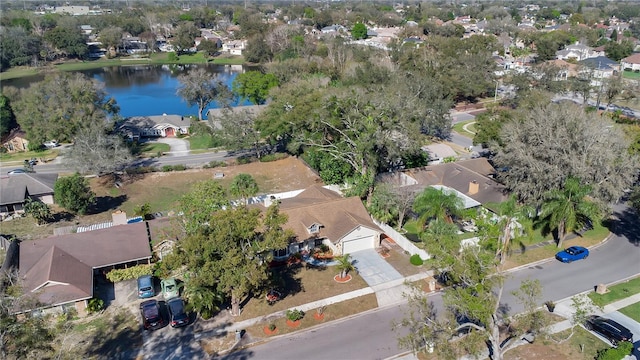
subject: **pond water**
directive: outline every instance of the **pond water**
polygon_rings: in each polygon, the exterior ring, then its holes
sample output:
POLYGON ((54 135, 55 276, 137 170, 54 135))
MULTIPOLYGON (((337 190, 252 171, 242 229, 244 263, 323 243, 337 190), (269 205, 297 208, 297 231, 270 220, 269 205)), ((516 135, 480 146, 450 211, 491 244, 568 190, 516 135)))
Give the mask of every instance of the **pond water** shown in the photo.
MULTIPOLYGON (((200 67, 205 68, 208 72, 216 75, 218 79, 230 87, 237 74, 244 72, 245 68, 240 65, 202 65, 138 65, 111 67, 77 71, 103 83, 109 96, 114 98, 120 108, 120 115, 124 117, 137 116, 147 116, 167 114, 184 115, 197 115, 197 106, 190 106, 176 93, 181 84, 178 80, 179 75, 200 67)), ((42 80, 42 75, 25 78, 13 79, 2 81, 2 86, 15 86, 21 88, 27 87, 42 80)), ((232 105, 249 105, 248 101, 236 102, 232 105)), ((217 103, 211 103, 208 108, 218 108, 217 103)), ((206 117, 206 109, 202 115, 206 117)))

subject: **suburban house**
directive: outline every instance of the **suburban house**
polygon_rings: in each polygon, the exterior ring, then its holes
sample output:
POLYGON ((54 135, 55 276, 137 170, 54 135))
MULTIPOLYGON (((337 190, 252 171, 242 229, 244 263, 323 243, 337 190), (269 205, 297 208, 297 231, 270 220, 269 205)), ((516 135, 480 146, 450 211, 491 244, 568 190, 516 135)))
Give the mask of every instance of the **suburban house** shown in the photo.
POLYGON ((231 41, 224 42, 222 45, 222 51, 228 53, 232 55, 236 55, 241 56, 247 44, 245 40, 229 40, 231 41))
POLYGON ((621 60, 621 67, 623 70, 640 71, 640 53, 636 53, 621 60))
POLYGON ((191 118, 178 115, 170 115, 164 114, 159 116, 140 116, 127 118, 116 126, 117 131, 132 139, 136 140, 143 137, 174 137, 180 135, 188 134, 188 130, 191 123, 191 118))
POLYGON ((59 174, 47 174, 25 173, 21 174, 3 175, 0 179, 0 219, 4 219, 11 215, 24 213, 24 205, 27 199, 30 199, 48 204, 54 204, 54 186, 59 174))
POLYGON ((455 160, 458 156, 456 152, 449 146, 445 144, 432 144, 430 145, 424 145, 421 149, 428 154, 429 158, 429 164, 438 164, 450 159, 455 160))
POLYGON ((476 203, 476 206, 488 203, 500 203, 507 200, 508 194, 505 186, 494 180, 496 172, 485 157, 435 165, 379 175, 379 180, 400 187, 405 187, 418 193, 422 191, 429 186, 439 188, 446 192, 454 189, 464 201, 467 208, 476 203))
POLYGON ((593 49, 585 45, 584 45, 578 43, 566 46, 563 50, 556 51, 556 58, 562 60, 566 60, 573 59, 577 61, 581 61, 586 59, 599 57, 600 56, 604 56, 604 52, 600 52, 593 49))
POLYGON ((574 77, 578 75, 577 65, 568 62, 563 60, 555 59, 557 60, 551 60, 547 61, 541 65, 543 69, 553 69, 558 71, 556 75, 555 80, 559 81, 566 80, 571 77, 574 77))
MULTIPOLYGON (((297 252, 309 252, 319 245, 324 244, 330 247, 335 255, 341 255, 367 249, 374 249, 380 246, 382 231, 375 225, 359 197, 353 197, 345 198, 336 192, 318 185, 314 185, 291 197, 279 199, 280 211, 288 216, 288 220, 284 228, 292 230, 296 236, 295 240, 287 248, 275 252, 275 258, 283 258, 297 252)), ((267 198, 264 205, 268 207, 273 199, 267 198)))
POLYGON ((19 272, 26 296, 34 296, 39 304, 33 309, 17 309, 18 312, 31 311, 36 309, 54 312, 74 308, 82 315, 89 301, 94 295, 94 276, 114 268, 151 262, 151 253, 147 222, 139 222, 132 224, 122 224, 99 230, 48 237, 44 239, 21 242, 19 248, 19 272))
POLYGON ((222 126, 219 120, 221 117, 228 113, 243 113, 252 116, 257 116, 268 107, 265 105, 249 105, 247 106, 237 106, 229 108, 215 108, 207 110, 207 118, 214 129, 220 130, 222 126))
POLYGON ((10 153, 16 152, 27 151, 29 142, 26 138, 26 133, 19 129, 12 129, 6 136, 2 138, 2 146, 10 153))
MULTIPOLYGON (((617 75, 620 70, 620 65, 615 61, 608 58, 604 56, 599 56, 601 57, 590 58, 580 61, 579 64, 583 65, 590 73, 592 79, 600 79, 609 78, 615 75, 617 75)), ((592 85, 600 85, 599 81, 595 80, 592 80, 592 85)))

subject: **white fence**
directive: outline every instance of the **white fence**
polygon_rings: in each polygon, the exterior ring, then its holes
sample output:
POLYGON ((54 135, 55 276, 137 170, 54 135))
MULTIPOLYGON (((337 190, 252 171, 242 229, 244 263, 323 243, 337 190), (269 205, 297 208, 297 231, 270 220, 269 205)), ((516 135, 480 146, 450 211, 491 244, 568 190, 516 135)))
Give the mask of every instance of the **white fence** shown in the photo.
POLYGON ((411 241, 394 229, 386 224, 379 222, 375 219, 372 218, 375 224, 379 226, 385 233, 389 237, 397 244, 406 251, 412 255, 417 254, 424 260, 431 258, 431 257, 425 250, 421 249, 414 245, 411 241))

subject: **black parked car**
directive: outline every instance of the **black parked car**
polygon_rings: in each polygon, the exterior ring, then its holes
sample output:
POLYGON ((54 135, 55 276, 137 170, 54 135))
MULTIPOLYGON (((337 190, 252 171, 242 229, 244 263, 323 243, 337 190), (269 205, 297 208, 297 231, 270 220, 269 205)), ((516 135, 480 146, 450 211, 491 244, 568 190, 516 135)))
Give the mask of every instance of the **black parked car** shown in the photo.
POLYGON ((189 321, 188 315, 185 311, 184 304, 183 300, 179 297, 170 299, 166 303, 169 311, 170 321, 170 325, 175 328, 184 326, 188 325, 189 321))
POLYGON ((586 320, 585 327, 588 329, 598 333, 608 339, 615 347, 619 342, 626 341, 633 342, 633 335, 630 330, 613 320, 605 318, 596 315, 592 315, 586 320))
POLYGON ((148 300, 140 303, 140 311, 143 322, 143 326, 145 330, 155 330, 160 328, 164 325, 164 321, 162 318, 158 302, 155 300, 148 300))

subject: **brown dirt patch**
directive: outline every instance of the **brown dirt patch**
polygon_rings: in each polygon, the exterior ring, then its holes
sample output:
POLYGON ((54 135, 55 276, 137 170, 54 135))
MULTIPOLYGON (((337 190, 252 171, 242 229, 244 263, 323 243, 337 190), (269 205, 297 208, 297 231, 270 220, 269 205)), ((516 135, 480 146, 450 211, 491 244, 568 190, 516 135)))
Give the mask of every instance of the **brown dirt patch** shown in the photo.
POLYGON ((347 283, 343 284, 338 284, 332 279, 336 274, 336 270, 331 267, 323 268, 306 268, 300 264, 297 264, 288 266, 276 268, 275 272, 283 280, 283 286, 276 289, 284 295, 282 299, 270 305, 267 301, 264 293, 258 294, 254 297, 250 298, 244 306, 241 315, 233 319, 235 322, 267 315, 340 294, 364 288, 368 286, 364 280, 358 275, 353 274, 353 279, 347 283), (307 291, 307 286, 310 291, 307 291))
POLYGON ((375 294, 370 294, 327 306, 324 313, 324 320, 316 320, 312 314, 307 313, 304 318, 300 320, 300 326, 294 330, 286 325, 286 317, 265 319, 262 323, 251 326, 246 329, 250 342, 255 342, 267 337, 264 332, 264 328, 269 326, 269 324, 275 324, 278 330, 278 335, 285 334, 297 331, 321 324, 325 322, 333 321, 339 319, 365 311, 376 308, 377 302, 375 294))
MULTIPOLYGON (((179 198, 188 191, 193 183, 208 179, 213 179, 216 173, 224 173, 224 178, 217 180, 227 189, 235 176, 241 173, 247 173, 252 175, 258 184, 261 194, 281 192, 307 188, 312 185, 322 183, 319 177, 301 161, 295 157, 288 157, 281 160, 263 163, 259 162, 208 169, 191 169, 179 172, 162 172, 139 175, 125 180, 118 189, 109 178, 94 178, 90 180, 91 186, 102 206, 101 212, 41 226, 36 226, 32 218, 26 217, 1 223, 3 233, 15 235, 23 240, 37 239, 53 235, 53 228, 69 226, 94 224, 111 220, 111 212, 116 209, 121 209, 132 217, 136 206, 146 203, 150 204, 152 212, 166 212, 174 209, 179 198)), ((61 208, 54 206, 52 212, 62 212, 61 208)))

